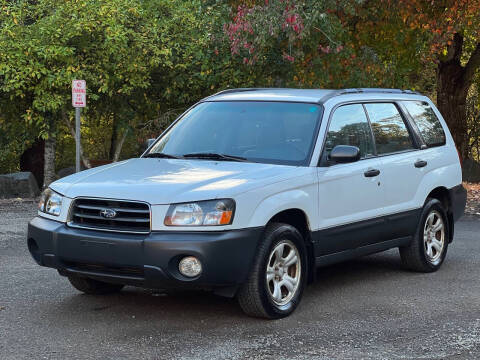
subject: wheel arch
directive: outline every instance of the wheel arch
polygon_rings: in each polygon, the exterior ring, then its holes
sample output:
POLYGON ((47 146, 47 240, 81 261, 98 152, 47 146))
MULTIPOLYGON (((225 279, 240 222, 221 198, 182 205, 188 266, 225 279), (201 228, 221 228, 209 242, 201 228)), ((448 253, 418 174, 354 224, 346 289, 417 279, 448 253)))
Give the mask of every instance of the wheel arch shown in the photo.
POLYGON ((425 201, 432 198, 437 200, 441 202, 447 214, 448 225, 449 243, 451 243, 453 239, 454 231, 454 221, 452 209, 452 201, 450 193, 446 187, 442 186, 438 186, 429 192, 425 201))

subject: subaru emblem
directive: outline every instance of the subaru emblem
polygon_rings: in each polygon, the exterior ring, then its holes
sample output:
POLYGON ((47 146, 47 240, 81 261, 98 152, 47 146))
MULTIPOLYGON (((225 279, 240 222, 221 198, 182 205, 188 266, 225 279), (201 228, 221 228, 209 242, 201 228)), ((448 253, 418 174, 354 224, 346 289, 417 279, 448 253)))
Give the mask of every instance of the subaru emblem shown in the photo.
POLYGON ((108 219, 112 219, 116 217, 117 215, 116 211, 115 211, 112 209, 105 209, 100 212, 100 214, 101 216, 108 219))

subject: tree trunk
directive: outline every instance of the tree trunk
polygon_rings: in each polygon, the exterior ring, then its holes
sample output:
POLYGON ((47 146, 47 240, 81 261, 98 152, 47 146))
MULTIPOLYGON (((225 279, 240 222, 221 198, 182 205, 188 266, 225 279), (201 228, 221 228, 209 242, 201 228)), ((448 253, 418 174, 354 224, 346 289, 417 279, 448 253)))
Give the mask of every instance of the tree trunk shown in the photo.
POLYGON ((109 159, 113 160, 115 162, 114 158, 116 153, 117 145, 118 132, 119 122, 117 118, 114 113, 113 117, 112 130, 112 131, 110 147, 109 152, 109 159))
POLYGON ((467 133, 467 116, 466 101, 469 89, 472 84, 475 71, 480 67, 480 42, 477 46, 466 65, 462 66, 461 61, 463 46, 463 38, 461 34, 456 33, 451 44, 448 49, 447 56, 439 62, 437 74, 437 104, 440 111, 444 117, 451 132, 456 145, 463 160, 469 158, 468 143, 469 139, 467 133))
POLYGON ((461 155, 462 159, 466 159, 468 155, 467 117, 466 110, 466 102, 468 91, 466 84, 462 82, 461 77, 463 69, 460 65, 440 63, 439 65, 437 79, 437 102, 438 108, 444 117, 451 132, 457 148, 461 155))
POLYGON ((117 162, 119 160, 122 148, 127 136, 129 130, 127 129, 126 129, 123 134, 122 137, 118 143, 116 147, 113 159, 113 162, 117 162))
POLYGON ((47 114, 48 128, 48 137, 45 141, 44 160, 44 176, 43 187, 46 188, 56 179, 55 170, 56 144, 56 130, 54 117, 50 114, 47 114))
POLYGON ((42 139, 37 139, 33 145, 29 148, 24 151, 20 158, 20 171, 28 171, 32 172, 35 177, 40 188, 43 188, 44 174, 44 157, 45 141, 42 139))

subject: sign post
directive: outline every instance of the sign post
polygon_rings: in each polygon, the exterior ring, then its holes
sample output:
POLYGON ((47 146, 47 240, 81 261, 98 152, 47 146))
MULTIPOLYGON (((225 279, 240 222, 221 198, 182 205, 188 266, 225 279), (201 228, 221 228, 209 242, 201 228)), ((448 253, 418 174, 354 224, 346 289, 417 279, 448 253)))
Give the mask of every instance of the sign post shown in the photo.
POLYGON ((72 104, 76 111, 75 114, 75 130, 76 152, 76 172, 80 172, 80 126, 81 108, 86 106, 86 84, 85 80, 72 80, 72 104))

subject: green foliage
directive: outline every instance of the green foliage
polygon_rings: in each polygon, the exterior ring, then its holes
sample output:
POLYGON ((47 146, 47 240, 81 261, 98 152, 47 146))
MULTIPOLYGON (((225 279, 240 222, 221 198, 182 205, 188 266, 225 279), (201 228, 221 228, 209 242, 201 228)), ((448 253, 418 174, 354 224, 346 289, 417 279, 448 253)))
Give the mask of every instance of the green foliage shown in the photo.
POLYGON ((467 113, 468 135, 469 142, 468 147, 469 154, 471 158, 480 161, 480 100, 479 102, 480 94, 480 71, 478 71, 475 77, 475 82, 471 89, 467 98, 467 113))
MULTIPOLYGON (((43 124, 45 111, 55 113, 62 109, 68 109, 70 102, 70 87, 72 79, 79 78, 87 80, 89 100, 94 102, 100 99, 107 101, 118 94, 130 95, 134 91, 149 87, 151 67, 156 67, 162 62, 167 64, 171 62, 170 49, 156 46, 155 41, 160 30, 155 18, 144 16, 145 10, 142 1, 119 0, 82 2, 65 0, 55 1, 42 0, 37 2, 23 1, 12 2, 4 6, 0 20, 2 26, 1 31, 0 52, 6 56, 0 61, 1 91, 9 96, 10 100, 29 98, 28 105, 22 116, 31 123, 43 124)), ((168 2, 159 2, 159 8, 168 2)))
POLYGON ((262 75, 279 77, 281 85, 301 87, 387 87, 414 88, 432 93, 434 88, 435 64, 422 62, 421 54, 429 51, 426 36, 420 36, 412 29, 406 28, 401 18, 393 16, 385 3, 381 6, 374 2, 356 1, 295 1, 279 0, 259 1, 245 2, 233 12, 233 19, 226 27, 226 33, 229 39, 232 55, 241 59, 253 68, 263 67, 262 75))
MULTIPOLYGON (((209 64, 211 36, 208 30, 213 24, 203 17, 213 8, 203 9, 202 1, 140 0, 80 1, 70 0, 44 0, 34 1, 20 0, 12 2, 4 1, 0 15, 0 100, 3 124, 12 124, 22 118, 23 126, 36 129, 36 135, 46 138, 51 124, 46 119, 51 116, 56 124, 59 141, 59 152, 63 152, 63 145, 71 147, 71 136, 65 123, 73 120, 73 110, 71 106, 71 80, 76 79, 85 79, 87 83, 88 106, 84 112, 84 123, 85 131, 83 144, 88 155, 95 158, 108 158, 110 154, 104 149, 111 140, 113 117, 120 137, 124 131, 129 131, 131 141, 136 130, 149 120, 173 108, 186 107, 214 87, 210 76, 215 70, 209 64), (15 111, 10 111, 11 105, 15 103, 15 111)), ((63 154, 59 159, 64 166, 63 154)))

